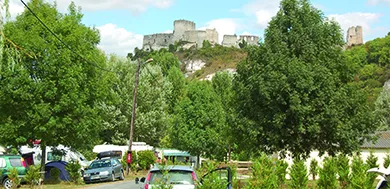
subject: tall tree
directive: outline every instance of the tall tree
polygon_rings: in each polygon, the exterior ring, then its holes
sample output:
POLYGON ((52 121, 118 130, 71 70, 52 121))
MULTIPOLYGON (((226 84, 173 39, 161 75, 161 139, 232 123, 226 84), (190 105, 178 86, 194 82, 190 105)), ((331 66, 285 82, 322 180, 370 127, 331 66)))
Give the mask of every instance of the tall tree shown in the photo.
POLYGON ((175 110, 175 118, 171 135, 171 139, 173 147, 187 151, 194 155, 203 155, 214 158, 221 159, 226 156, 226 148, 224 140, 226 140, 220 134, 224 124, 225 120, 224 114, 220 99, 214 91, 210 83, 203 81, 192 81, 188 86, 187 93, 183 100, 178 105, 175 110))
POLYGON ((363 141, 375 130, 376 126, 373 122, 372 114, 367 104, 367 96, 356 87, 348 84, 354 74, 348 66, 342 48, 344 43, 339 25, 333 21, 326 19, 322 12, 313 7, 307 0, 283 0, 280 5, 280 9, 275 17, 270 21, 269 26, 265 31, 265 41, 258 47, 252 47, 248 49, 248 58, 238 66, 234 89, 237 94, 239 112, 255 123, 241 129, 249 136, 254 136, 253 143, 267 152, 284 151, 290 151, 296 156, 307 155, 313 150, 318 150, 322 153, 327 152, 333 154, 339 151, 348 153, 359 148, 363 141))
POLYGON ((84 59, 74 52, 68 49, 62 44, 48 31, 38 21, 27 9, 13 21, 6 23, 3 32, 8 38, 20 47, 34 55, 21 54, 17 67, 19 69, 12 69, 5 61, 1 61, 2 69, 0 83, 1 88, 0 111, 2 118, 0 122, 0 142, 6 145, 18 146, 27 144, 32 140, 41 140, 41 147, 43 151, 42 164, 44 168, 45 150, 47 146, 56 146, 60 144, 75 148, 87 148, 95 143, 101 126, 96 105, 105 94, 104 83, 100 79, 102 72, 97 66, 104 66, 104 56, 97 48, 100 38, 97 29, 87 27, 81 23, 83 15, 74 3, 70 4, 68 13, 59 13, 54 5, 38 0, 31 0, 28 5, 47 26, 75 51, 83 55, 84 59), (85 59, 93 61, 93 63, 87 62, 85 59))

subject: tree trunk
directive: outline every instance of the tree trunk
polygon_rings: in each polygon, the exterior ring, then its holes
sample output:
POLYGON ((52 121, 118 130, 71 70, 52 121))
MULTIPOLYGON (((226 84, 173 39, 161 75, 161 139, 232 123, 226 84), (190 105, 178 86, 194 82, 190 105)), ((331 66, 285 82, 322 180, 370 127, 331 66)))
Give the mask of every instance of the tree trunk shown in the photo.
POLYGON ((228 151, 228 162, 230 162, 231 158, 231 147, 229 144, 228 151))
POLYGON ((196 166, 197 169, 200 168, 200 155, 197 155, 197 159, 196 166))
POLYGON ((45 176, 45 172, 46 156, 46 144, 42 141, 40 142, 41 154, 41 166, 40 171, 41 169, 41 178, 43 181, 45 176))

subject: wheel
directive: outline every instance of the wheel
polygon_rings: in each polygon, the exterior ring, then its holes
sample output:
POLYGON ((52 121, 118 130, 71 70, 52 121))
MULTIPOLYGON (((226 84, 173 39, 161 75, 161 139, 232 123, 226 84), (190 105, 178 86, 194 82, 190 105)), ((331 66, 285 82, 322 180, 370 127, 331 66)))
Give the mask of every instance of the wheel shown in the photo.
POLYGON ((8 178, 5 178, 3 182, 3 187, 6 189, 11 189, 12 185, 12 181, 8 178))
POLYGON ((120 180, 124 180, 124 173, 122 169, 119 179, 120 180))
POLYGON ((115 174, 113 172, 111 175, 111 181, 113 181, 114 183, 115 179, 115 174))

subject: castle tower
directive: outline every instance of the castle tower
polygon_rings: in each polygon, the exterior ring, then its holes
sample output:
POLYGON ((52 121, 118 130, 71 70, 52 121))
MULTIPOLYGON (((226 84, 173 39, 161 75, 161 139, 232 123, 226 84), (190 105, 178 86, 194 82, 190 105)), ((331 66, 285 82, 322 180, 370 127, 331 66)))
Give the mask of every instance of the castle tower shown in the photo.
POLYGON ((173 42, 174 41, 184 40, 185 38, 185 32, 188 31, 195 30, 196 28, 196 26, 194 22, 186 20, 175 20, 174 23, 173 42))
POLYGON ((358 27, 351 27, 348 29, 346 38, 347 42, 347 46, 350 47, 355 45, 359 45, 363 44, 363 30, 361 26, 356 26, 358 27))

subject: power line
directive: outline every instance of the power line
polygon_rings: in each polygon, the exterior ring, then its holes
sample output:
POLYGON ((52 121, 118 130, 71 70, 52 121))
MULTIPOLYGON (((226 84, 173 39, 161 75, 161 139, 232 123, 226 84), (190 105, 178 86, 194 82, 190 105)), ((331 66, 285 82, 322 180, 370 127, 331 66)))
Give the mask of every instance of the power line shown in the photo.
POLYGON ((89 61, 80 54, 78 53, 74 50, 57 36, 41 19, 37 16, 23 0, 20 0, 22 3, 32 14, 41 24, 44 28, 48 30, 56 39, 62 43, 65 47, 78 56, 86 62, 90 64, 95 67, 104 71, 116 73, 110 70, 105 69, 97 65, 96 63, 92 62, 89 61))

